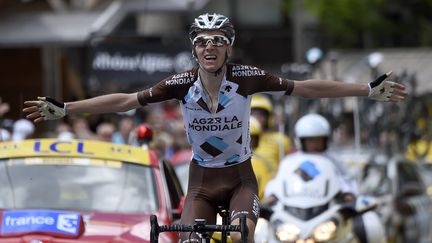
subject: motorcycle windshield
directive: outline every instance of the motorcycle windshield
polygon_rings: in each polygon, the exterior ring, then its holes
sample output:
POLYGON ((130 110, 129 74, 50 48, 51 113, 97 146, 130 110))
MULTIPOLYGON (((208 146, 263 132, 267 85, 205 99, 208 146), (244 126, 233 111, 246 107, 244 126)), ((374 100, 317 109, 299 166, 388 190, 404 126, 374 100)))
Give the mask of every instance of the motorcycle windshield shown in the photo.
POLYGON ((304 221, 310 220, 311 219, 319 215, 325 211, 329 208, 329 204, 328 203, 323 205, 309 208, 301 208, 288 206, 284 205, 284 210, 291 214, 293 216, 304 221))
POLYGON ((310 181, 306 182, 295 178, 290 178, 290 180, 285 181, 283 197, 280 199, 284 205, 292 207, 307 209, 305 208, 311 208, 323 205, 329 202, 338 192, 330 189, 331 183, 327 179, 321 180, 310 181))

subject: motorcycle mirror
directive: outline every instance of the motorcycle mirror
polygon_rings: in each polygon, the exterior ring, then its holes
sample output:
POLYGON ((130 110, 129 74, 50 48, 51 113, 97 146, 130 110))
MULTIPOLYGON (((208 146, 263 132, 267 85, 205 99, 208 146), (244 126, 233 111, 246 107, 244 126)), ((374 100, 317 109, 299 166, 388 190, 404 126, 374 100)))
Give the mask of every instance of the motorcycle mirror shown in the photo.
POLYGON ((354 202, 352 202, 345 204, 345 206, 341 208, 340 212, 346 217, 354 217, 360 214, 362 214, 369 211, 374 209, 378 206, 378 202, 376 198, 368 196, 363 195, 359 195, 354 202))
POLYGON ((355 203, 355 211, 356 211, 360 214, 374 209, 378 206, 378 202, 376 198, 368 196, 362 195, 361 195, 357 197, 355 203))

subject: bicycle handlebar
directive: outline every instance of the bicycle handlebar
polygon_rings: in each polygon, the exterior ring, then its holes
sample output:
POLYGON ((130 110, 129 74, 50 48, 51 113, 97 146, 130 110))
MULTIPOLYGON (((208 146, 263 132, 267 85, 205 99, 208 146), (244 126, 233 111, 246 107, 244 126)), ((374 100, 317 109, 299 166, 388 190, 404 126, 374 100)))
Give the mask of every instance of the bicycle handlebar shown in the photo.
POLYGON ((241 232, 240 225, 162 225, 160 226, 159 227, 159 232, 171 231, 186 232, 199 232, 197 233, 211 231, 213 232, 232 231, 234 231, 241 232))
POLYGON ((209 225, 204 223, 198 222, 192 225, 185 224, 165 225, 159 225, 157 219, 156 215, 151 215, 150 220, 151 224, 150 241, 152 243, 158 243, 159 233, 164 232, 170 231, 185 232, 195 232, 199 233, 210 232, 241 232, 241 242, 246 243, 247 239, 248 229, 246 225, 246 216, 242 215, 240 218, 240 225, 209 225))

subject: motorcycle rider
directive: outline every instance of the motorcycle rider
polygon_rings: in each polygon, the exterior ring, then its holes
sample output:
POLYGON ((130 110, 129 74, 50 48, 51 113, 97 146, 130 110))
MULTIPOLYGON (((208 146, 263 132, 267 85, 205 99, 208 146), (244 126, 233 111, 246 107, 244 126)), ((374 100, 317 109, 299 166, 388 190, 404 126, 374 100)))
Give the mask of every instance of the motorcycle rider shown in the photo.
POLYGON ((327 151, 329 139, 331 134, 331 130, 329 122, 322 116, 318 114, 309 114, 300 118, 295 125, 295 134, 296 136, 295 141, 298 151, 285 157, 280 163, 280 167, 275 178, 269 182, 264 194, 265 198, 263 203, 269 203, 271 204, 277 200, 277 193, 273 191, 276 187, 270 185, 274 183, 278 184, 280 179, 282 181, 284 174, 284 170, 283 163, 289 163, 292 157, 304 153, 320 154, 331 160, 334 164, 340 179, 342 190, 342 197, 344 201, 354 201, 357 193, 358 195, 358 186, 349 177, 348 173, 343 163, 327 151))
MULTIPOLYGON (((264 193, 264 197, 263 204, 272 205, 277 202, 278 188, 278 184, 282 183, 284 177, 285 165, 290 163, 290 161, 296 157, 309 154, 321 155, 333 162, 336 173, 340 181, 341 191, 341 199, 345 202, 354 202, 358 193, 358 186, 356 182, 350 178, 346 168, 341 160, 337 159, 335 155, 330 154, 328 151, 329 140, 331 135, 331 128, 329 123, 326 118, 318 114, 307 114, 299 119, 295 125, 295 141, 298 151, 285 157, 281 162, 276 177, 268 183, 264 193)), ((354 232, 362 243, 371 242, 382 242, 385 237, 384 229, 381 221, 375 212, 371 211, 359 217, 355 218, 353 227, 354 232)))

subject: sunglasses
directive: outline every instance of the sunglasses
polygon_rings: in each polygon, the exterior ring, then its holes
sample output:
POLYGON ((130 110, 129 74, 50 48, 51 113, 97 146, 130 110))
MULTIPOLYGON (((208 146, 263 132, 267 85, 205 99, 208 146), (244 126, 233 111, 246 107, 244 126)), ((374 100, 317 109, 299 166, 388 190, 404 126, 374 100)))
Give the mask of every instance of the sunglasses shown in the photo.
POLYGON ((193 39, 192 44, 195 46, 201 46, 199 47, 207 46, 209 42, 214 46, 217 46, 230 45, 230 42, 228 38, 224 36, 220 35, 210 35, 206 36, 198 36, 193 39))

